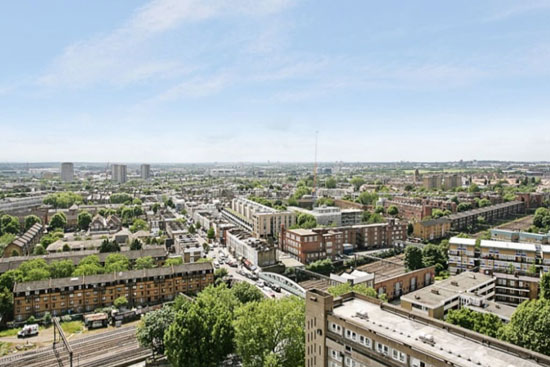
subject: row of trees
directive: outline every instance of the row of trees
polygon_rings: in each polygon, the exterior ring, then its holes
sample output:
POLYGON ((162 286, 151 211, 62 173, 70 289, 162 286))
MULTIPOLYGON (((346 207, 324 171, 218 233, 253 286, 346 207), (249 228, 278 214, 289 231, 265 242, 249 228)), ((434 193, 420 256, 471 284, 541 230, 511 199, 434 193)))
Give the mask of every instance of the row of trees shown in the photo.
POLYGON ((286 297, 280 300, 266 299, 256 287, 242 281, 229 289, 225 284, 209 287, 203 291, 192 301, 179 296, 172 306, 166 306, 160 310, 146 314, 138 327, 137 337, 141 345, 152 349, 155 354, 165 354, 173 366, 200 367, 216 367, 232 353, 238 354, 245 367, 296 367, 304 364, 304 344, 305 305, 303 300, 295 297, 286 297))
POLYGON ((445 244, 440 245, 428 244, 422 248, 412 245, 407 246, 405 249, 405 266, 411 271, 422 268, 435 265, 435 269, 436 275, 448 268, 447 267, 447 252, 445 244))
POLYGON ((58 209, 59 208, 65 209, 71 207, 74 203, 78 204, 82 203, 82 197, 76 193, 70 192, 59 192, 55 193, 49 194, 43 200, 44 204, 50 205, 54 208, 58 209))

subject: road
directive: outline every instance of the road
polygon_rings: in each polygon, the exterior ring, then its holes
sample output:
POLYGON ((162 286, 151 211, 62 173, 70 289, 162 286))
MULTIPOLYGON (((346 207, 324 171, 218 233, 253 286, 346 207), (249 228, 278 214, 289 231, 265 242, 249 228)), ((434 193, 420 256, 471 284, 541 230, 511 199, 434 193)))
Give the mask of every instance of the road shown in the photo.
MULTIPOLYGON (((266 289, 261 287, 254 281, 236 272, 240 269, 245 271, 249 271, 240 265, 237 267, 231 267, 225 263, 219 267, 226 269, 229 275, 238 280, 241 281, 247 282, 255 286, 259 289, 268 297, 281 298, 291 294, 281 288, 281 292, 276 292, 270 289, 266 289)), ((226 249, 219 246, 215 247, 211 246, 207 256, 208 257, 218 261, 218 253, 220 249, 225 253, 228 259, 232 261, 236 261, 229 253, 226 249)))

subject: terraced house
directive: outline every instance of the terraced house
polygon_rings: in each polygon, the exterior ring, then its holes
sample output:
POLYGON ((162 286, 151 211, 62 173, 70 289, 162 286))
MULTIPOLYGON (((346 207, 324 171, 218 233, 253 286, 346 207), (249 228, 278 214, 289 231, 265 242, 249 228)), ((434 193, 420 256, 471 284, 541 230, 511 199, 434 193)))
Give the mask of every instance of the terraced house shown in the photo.
POLYGON ((54 315, 71 314, 89 312, 97 308, 111 306, 118 297, 126 297, 130 305, 138 305, 155 304, 172 300, 180 293, 196 293, 213 283, 213 267, 211 263, 193 263, 161 268, 138 270, 98 275, 52 279, 19 283, 15 283, 13 292, 14 300, 14 318, 18 321, 24 320, 31 316, 42 317, 46 311, 54 315))

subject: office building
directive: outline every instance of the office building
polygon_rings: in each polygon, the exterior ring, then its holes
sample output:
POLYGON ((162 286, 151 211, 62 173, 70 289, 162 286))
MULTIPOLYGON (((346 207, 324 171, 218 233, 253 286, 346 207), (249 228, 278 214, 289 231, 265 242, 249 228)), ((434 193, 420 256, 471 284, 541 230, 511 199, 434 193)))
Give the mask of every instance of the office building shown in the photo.
POLYGON ((141 179, 145 180, 149 179, 151 175, 150 172, 150 165, 148 164, 142 164, 141 167, 141 171, 140 169, 141 175, 141 179))
POLYGON ((118 164, 113 164, 112 167, 112 177, 111 177, 113 182, 121 184, 126 182, 127 180, 127 167, 126 165, 118 164))
POLYGON ((74 167, 73 163, 69 162, 62 162, 61 165, 60 177, 62 181, 66 182, 70 182, 74 180, 74 167))
POLYGON ((54 316, 87 312, 100 308, 111 306, 118 297, 126 297, 130 306, 154 304, 173 300, 180 293, 197 293, 213 283, 213 267, 211 263, 202 263, 186 264, 168 267, 128 271, 97 275, 42 280, 16 283, 13 290, 14 304, 14 318, 18 321, 25 320, 31 316, 42 317, 45 312, 49 312, 54 316))
POLYGON ((313 290, 306 293, 305 367, 396 367, 400 366, 421 367, 447 367, 451 366, 470 367, 480 366, 487 367, 534 367, 550 364, 550 357, 461 328, 369 297, 352 293, 337 298, 318 290, 313 290))

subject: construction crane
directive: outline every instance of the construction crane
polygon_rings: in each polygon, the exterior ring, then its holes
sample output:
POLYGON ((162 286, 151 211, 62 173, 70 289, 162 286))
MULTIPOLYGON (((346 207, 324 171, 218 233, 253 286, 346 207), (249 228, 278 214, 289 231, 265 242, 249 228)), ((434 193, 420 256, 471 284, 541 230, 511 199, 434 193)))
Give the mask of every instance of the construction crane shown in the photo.
POLYGON ((318 138, 318 131, 315 131, 315 151, 314 162, 314 166, 313 175, 314 173, 313 182, 312 196, 313 198, 313 204, 314 206, 317 198, 317 173, 318 167, 317 158, 318 138))

